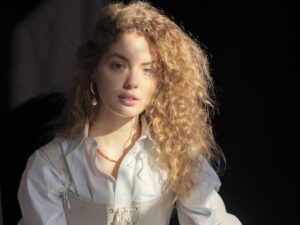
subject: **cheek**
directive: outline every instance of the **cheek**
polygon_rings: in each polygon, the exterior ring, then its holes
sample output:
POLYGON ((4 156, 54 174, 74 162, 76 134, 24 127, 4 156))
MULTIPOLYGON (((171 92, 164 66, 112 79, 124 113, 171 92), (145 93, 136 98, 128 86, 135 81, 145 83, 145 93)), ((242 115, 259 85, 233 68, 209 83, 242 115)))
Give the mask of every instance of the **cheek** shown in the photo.
POLYGON ((108 80, 102 79, 98 79, 96 83, 97 85, 98 96, 103 100, 102 98, 107 98, 111 95, 113 87, 111 86, 110 82, 106 81, 108 80))
POLYGON ((147 93, 147 97, 148 101, 153 97, 156 87, 156 84, 154 83, 150 83, 147 88, 148 91, 145 93, 147 93))
POLYGON ((119 88, 121 84, 120 79, 116 78, 113 79, 113 77, 103 76, 104 77, 99 77, 96 82, 99 89, 101 92, 101 90, 112 91, 119 88))
POLYGON ((112 87, 112 88, 118 85, 119 81, 118 77, 109 70, 108 66, 104 65, 100 65, 98 69, 97 74, 95 80, 97 84, 98 87, 104 89, 108 87, 112 87))
POLYGON ((149 91, 152 95, 154 93, 157 87, 157 82, 158 81, 154 80, 150 83, 149 87, 149 91))

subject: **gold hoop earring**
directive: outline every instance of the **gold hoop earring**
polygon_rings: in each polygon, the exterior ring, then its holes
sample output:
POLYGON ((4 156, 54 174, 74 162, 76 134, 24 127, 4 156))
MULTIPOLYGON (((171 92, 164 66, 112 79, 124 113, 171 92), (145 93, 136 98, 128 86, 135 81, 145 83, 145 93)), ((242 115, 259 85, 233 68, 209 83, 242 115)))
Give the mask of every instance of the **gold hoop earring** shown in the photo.
POLYGON ((95 95, 95 93, 93 89, 93 82, 91 82, 90 89, 93 97, 91 102, 92 106, 96 106, 97 105, 97 101, 95 95))

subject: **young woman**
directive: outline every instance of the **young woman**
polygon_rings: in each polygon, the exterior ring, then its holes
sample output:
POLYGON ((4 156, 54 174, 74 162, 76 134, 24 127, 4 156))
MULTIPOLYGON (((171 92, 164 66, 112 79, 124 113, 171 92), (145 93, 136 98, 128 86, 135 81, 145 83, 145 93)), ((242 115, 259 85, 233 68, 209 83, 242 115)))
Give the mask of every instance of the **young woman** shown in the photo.
POLYGON ((60 119, 56 137, 49 143, 36 151, 29 159, 21 181, 18 196, 23 217, 19 224, 32 225, 74 225, 119 225, 123 224, 160 225, 168 225, 173 206, 176 204, 180 225, 236 225, 241 223, 236 217, 226 212, 224 204, 218 193, 220 181, 211 163, 220 161, 221 155, 213 136, 210 115, 214 105, 212 97, 212 82, 205 53, 195 41, 160 11, 147 3, 137 1, 126 5, 119 3, 109 4, 104 7, 88 41, 79 48, 79 72, 75 85, 65 109, 60 119))

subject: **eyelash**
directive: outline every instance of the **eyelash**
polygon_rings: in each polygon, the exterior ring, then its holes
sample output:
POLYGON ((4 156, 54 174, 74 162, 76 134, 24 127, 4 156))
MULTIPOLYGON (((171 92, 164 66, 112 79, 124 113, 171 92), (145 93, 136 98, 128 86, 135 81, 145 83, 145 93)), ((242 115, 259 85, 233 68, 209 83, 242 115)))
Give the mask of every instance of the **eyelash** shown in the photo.
POLYGON ((112 63, 111 66, 111 68, 117 70, 124 69, 127 67, 121 63, 112 63))
POLYGON ((152 76, 153 75, 153 71, 152 68, 146 68, 142 70, 144 71, 144 74, 145 72, 148 76, 152 76))
MULTIPOLYGON (((122 63, 116 62, 112 62, 114 63, 111 63, 110 67, 114 70, 123 70, 127 68, 127 66, 122 63)), ((152 76, 153 75, 153 71, 152 68, 144 68, 143 70, 144 74, 148 76, 152 76)))

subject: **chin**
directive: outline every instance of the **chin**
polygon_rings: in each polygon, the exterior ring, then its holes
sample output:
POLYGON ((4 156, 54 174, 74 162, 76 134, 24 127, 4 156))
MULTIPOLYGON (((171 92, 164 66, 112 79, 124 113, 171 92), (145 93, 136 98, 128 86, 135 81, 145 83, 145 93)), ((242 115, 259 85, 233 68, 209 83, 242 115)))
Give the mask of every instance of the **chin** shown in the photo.
POLYGON ((116 115, 123 118, 132 118, 140 115, 142 112, 139 111, 141 110, 113 110, 112 112, 116 115))

